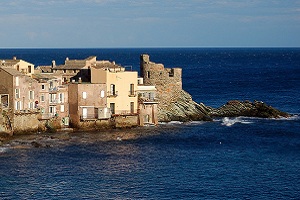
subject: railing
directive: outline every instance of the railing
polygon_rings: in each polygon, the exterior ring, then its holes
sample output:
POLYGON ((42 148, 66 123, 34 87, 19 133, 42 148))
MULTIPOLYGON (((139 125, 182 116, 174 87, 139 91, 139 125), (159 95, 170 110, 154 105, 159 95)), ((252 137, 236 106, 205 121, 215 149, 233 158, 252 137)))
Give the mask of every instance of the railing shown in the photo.
POLYGON ((88 114, 86 115, 80 115, 80 119, 81 121, 88 120, 97 120, 98 118, 98 116, 94 114, 88 114))
POLYGON ((54 117, 56 115, 52 113, 41 113, 39 117, 39 119, 50 119, 54 117))
POLYGON ((107 97, 117 97, 118 95, 118 91, 108 91, 107 93, 107 97))
POLYGON ((138 115, 137 110, 135 110, 132 112, 129 110, 116 110, 112 116, 128 116, 137 115, 137 113, 138 115))

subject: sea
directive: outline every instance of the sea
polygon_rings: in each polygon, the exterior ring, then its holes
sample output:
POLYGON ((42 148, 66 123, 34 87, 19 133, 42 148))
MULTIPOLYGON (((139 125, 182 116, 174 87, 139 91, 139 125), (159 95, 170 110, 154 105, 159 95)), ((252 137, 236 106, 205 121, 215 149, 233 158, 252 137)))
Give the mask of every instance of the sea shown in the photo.
POLYGON ((9 59, 15 56, 36 65, 50 65, 53 59, 58 64, 63 64, 65 59, 84 59, 92 55, 97 56, 97 60, 110 60, 134 70, 139 71, 140 54, 146 53, 150 55, 150 61, 161 63, 166 67, 182 67, 183 89, 192 95, 194 101, 218 108, 230 100, 255 100, 262 101, 278 109, 292 114, 290 118, 264 119, 244 117, 226 118, 217 118, 212 122, 177 122, 161 123, 157 126, 151 126, 126 129, 118 129, 95 132, 82 132, 70 133, 66 138, 48 133, 40 133, 36 137, 28 136, 18 137, 0 146, 0 199, 300 199, 300 48, 133 48, 83 49, 0 49, 0 59, 9 59), (39 148, 29 144, 37 140, 48 144, 39 148))

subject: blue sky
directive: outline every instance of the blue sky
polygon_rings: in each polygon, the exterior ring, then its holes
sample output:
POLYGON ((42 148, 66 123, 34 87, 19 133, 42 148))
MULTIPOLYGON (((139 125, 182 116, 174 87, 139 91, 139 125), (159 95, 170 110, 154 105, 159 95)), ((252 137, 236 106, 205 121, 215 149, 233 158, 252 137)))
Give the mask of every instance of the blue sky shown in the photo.
POLYGON ((44 0, 1 0, 0 9, 0 48, 30 48, 34 47, 57 48, 84 48, 125 47, 300 47, 300 0, 294 0, 44 0))

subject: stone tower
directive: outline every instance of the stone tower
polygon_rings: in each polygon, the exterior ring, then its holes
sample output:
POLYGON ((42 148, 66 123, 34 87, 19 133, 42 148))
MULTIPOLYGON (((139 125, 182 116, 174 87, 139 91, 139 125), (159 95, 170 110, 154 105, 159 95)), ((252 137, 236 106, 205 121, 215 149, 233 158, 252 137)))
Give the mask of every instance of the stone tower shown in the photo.
POLYGON ((150 61, 149 55, 143 53, 140 57, 140 68, 141 76, 144 80, 144 85, 153 85, 157 88, 157 93, 156 95, 159 100, 158 109, 158 121, 169 121, 176 120, 180 121, 199 120, 203 120, 207 113, 205 106, 200 105, 193 101, 191 95, 190 95, 182 89, 182 68, 164 68, 164 64, 158 64, 150 61))

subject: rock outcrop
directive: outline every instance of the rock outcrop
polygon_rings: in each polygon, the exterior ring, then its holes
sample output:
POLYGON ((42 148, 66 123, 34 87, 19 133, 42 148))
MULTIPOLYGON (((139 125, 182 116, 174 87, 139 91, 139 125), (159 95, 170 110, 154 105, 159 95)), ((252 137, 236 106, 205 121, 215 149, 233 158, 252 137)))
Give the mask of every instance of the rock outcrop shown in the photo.
POLYGON ((269 118, 291 117, 288 113, 283 112, 268 105, 260 101, 256 101, 252 102, 248 101, 243 101, 233 100, 228 102, 224 105, 216 109, 212 108, 211 109, 209 113, 209 116, 214 117, 234 117, 243 116, 250 117, 269 118))
POLYGON ((176 100, 177 101, 170 102, 164 106, 159 106, 158 109, 158 117, 159 121, 210 121, 213 119, 208 115, 210 110, 210 109, 203 104, 199 104, 192 100, 192 96, 183 90, 182 90, 178 92, 180 93, 180 94, 176 100))

